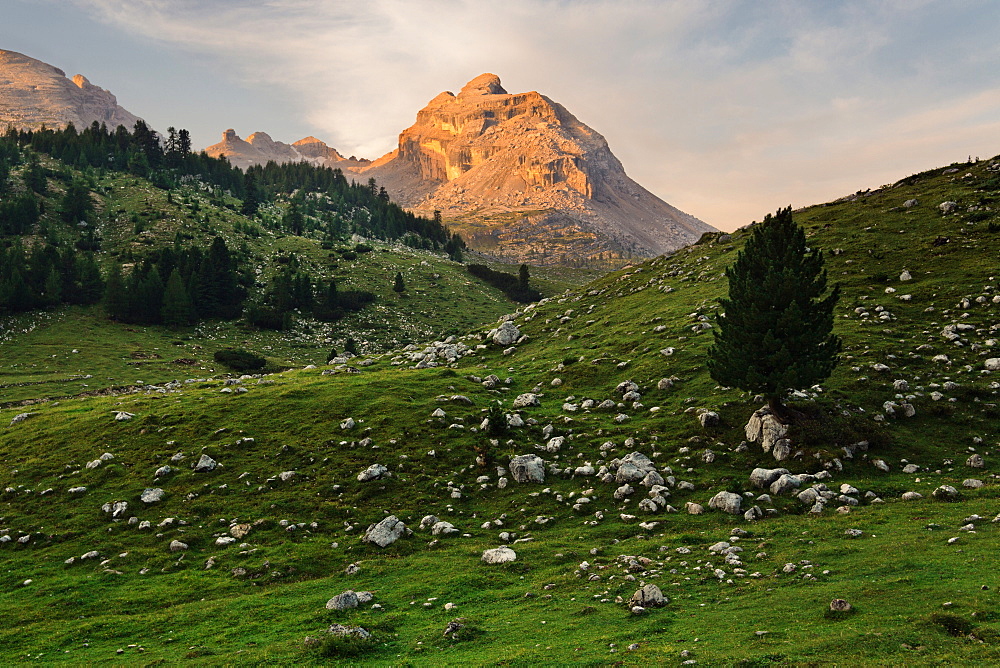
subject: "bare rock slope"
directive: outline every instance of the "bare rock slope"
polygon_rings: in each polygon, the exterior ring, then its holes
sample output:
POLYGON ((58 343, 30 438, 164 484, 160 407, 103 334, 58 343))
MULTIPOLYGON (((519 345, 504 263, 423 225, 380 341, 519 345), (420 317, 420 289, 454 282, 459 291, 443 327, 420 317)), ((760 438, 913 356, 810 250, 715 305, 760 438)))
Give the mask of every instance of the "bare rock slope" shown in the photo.
POLYGON ((96 121, 112 128, 123 125, 131 129, 139 118, 117 104, 117 98, 108 91, 92 84, 80 73, 69 80, 63 70, 13 51, 0 50, 0 129, 12 125, 20 129, 38 129, 42 124, 55 129, 72 123, 80 130, 96 121))
POLYGON ((457 95, 443 91, 418 113, 415 124, 401 133, 397 149, 358 171, 385 186, 395 201, 425 215, 439 209, 452 227, 462 232, 472 246, 512 260, 546 264, 560 264, 585 259, 654 256, 691 243, 714 228, 664 202, 628 177, 604 138, 557 103, 537 92, 508 94, 495 74, 484 74, 470 81, 457 95))

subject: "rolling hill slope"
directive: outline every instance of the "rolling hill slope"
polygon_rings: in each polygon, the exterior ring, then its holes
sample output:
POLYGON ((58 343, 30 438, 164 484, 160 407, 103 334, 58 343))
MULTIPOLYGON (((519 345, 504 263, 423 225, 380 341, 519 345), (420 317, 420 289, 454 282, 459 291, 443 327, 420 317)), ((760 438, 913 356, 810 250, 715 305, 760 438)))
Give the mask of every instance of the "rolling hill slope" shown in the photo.
POLYGON ((843 286, 835 324, 846 345, 842 362, 822 388, 801 388, 793 404, 815 418, 793 433, 793 456, 780 463, 745 438, 744 424, 759 404, 742 392, 715 386, 704 367, 717 300, 727 289, 722 272, 742 246, 746 231, 720 235, 527 306, 499 322, 454 339, 340 363, 242 379, 203 374, 110 396, 69 399, 0 411, 0 536, 4 617, 0 645, 20 660, 60 662, 200 660, 207 663, 371 662, 482 665, 499 663, 673 664, 691 660, 711 665, 992 663, 1000 660, 995 573, 997 408, 1000 384, 987 367, 997 351, 1000 237, 996 215, 998 160, 952 165, 794 214, 812 242, 826 250, 829 275, 843 286), (360 538, 392 515, 410 530, 383 548, 360 538), (644 585, 657 585, 670 602, 634 615, 625 603, 644 585), (806 475, 763 490, 749 481, 755 466, 806 475), (544 459, 544 482, 517 482, 527 472, 510 460, 522 454, 544 459), (333 611, 326 602, 347 590, 374 593, 361 607, 333 611), (490 565, 480 555, 503 544, 515 550, 515 562, 490 565), (364 627, 372 639, 342 638, 325 632, 333 624, 364 627), (722 491, 738 496, 740 514, 709 508, 722 491), (956 488, 952 503, 933 498, 944 484, 956 488), (830 612, 831 599, 846 599, 853 612, 830 612), (742 513, 756 505, 764 517, 751 522, 742 513))

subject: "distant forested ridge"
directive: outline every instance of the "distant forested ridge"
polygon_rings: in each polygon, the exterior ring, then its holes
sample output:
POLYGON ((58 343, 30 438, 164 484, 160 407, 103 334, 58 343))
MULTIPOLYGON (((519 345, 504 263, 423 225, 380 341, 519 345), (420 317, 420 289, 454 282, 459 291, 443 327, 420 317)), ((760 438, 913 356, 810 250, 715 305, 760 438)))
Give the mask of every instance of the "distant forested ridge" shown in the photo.
POLYGON ((373 294, 361 291, 338 291, 334 281, 308 275, 304 270, 282 270, 266 285, 256 286, 244 253, 235 253, 218 235, 208 248, 184 242, 184 235, 149 248, 119 252, 113 261, 102 247, 101 213, 95 209, 96 180, 109 172, 132 174, 169 193, 194 179, 210 189, 212 204, 237 211, 253 221, 235 222, 235 230, 259 236, 261 225, 276 232, 312 237, 330 248, 346 242, 354 234, 445 252, 459 261, 466 242, 443 226, 439 215, 427 219, 407 212, 389 200, 388 193, 373 180, 361 184, 347 179, 341 170, 306 163, 254 166, 244 172, 224 159, 192 151, 189 132, 171 127, 164 138, 139 120, 131 130, 122 126, 112 129, 96 122, 80 131, 71 124, 61 129, 18 130, 10 126, 0 139, 0 315, 66 304, 91 304, 103 300, 110 318, 125 322, 182 325, 208 318, 239 318, 249 292, 259 295, 247 319, 260 326, 284 328, 293 309, 330 321, 373 302, 373 294), (39 157, 47 156, 61 163, 54 168, 39 157))

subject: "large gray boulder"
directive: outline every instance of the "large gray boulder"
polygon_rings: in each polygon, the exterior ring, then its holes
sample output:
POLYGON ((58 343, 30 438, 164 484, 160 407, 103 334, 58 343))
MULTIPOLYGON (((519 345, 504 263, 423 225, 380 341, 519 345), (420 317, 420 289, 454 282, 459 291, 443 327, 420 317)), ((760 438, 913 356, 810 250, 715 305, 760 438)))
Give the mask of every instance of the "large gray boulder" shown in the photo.
POLYGON ((536 455, 530 454, 513 457, 510 461, 509 469, 512 476, 516 482, 523 483, 540 483, 544 482, 545 476, 545 461, 536 455))
POLYGON ((348 590, 331 598, 326 604, 326 609, 335 610, 344 610, 358 607, 359 603, 358 595, 353 590, 348 590))
POLYGON ((647 584, 633 594, 629 602, 630 607, 639 606, 643 608, 656 607, 662 607, 670 601, 663 594, 659 587, 653 584, 647 584))
POLYGON ((147 488, 141 493, 140 499, 142 502, 147 504, 159 502, 164 498, 165 494, 164 490, 160 488, 147 488))
POLYGON ((482 562, 489 564, 496 564, 512 562, 516 560, 517 556, 514 550, 507 547, 499 547, 485 550, 482 555, 482 562))
POLYGON ((777 496, 791 491, 801 486, 801 479, 797 476, 791 475, 786 473, 781 476, 770 485, 770 493, 777 496))
POLYGON ((643 481, 649 473, 655 472, 655 466, 649 457, 639 452, 632 452, 624 457, 619 461, 615 479, 619 484, 624 484, 643 481))
POLYGON ((218 464, 213 458, 206 454, 202 454, 197 463, 193 466, 194 472, 208 472, 214 470, 218 464))
POLYGON ((394 542, 406 533, 407 529, 404 523, 398 519, 395 515, 389 515, 378 523, 369 526, 362 540, 365 542, 373 543, 379 547, 386 547, 394 542))
POLYGON ((954 501, 958 499, 960 495, 957 489, 950 485, 943 485, 933 490, 932 495, 935 499, 946 501, 954 501))
POLYGON ((648 473, 631 462, 622 462, 619 466, 615 478, 616 482, 624 484, 642 481, 648 473))
POLYGON ((515 343, 521 338, 521 333, 513 321, 508 320, 504 322, 495 330, 491 334, 492 341, 498 345, 507 346, 515 343))
POLYGON ((459 530, 450 523, 442 521, 435 522, 431 528, 432 535, 445 535, 459 532, 459 530))
POLYGON ((742 498, 740 495, 726 491, 721 491, 709 500, 708 505, 711 508, 718 509, 729 514, 736 515, 740 514, 742 498))
POLYGON ((357 475, 357 480, 361 482, 367 482, 384 476, 388 471, 387 467, 381 464, 376 463, 371 465, 366 469, 357 475))
POLYGON ((786 437, 788 427, 779 421, 771 412, 766 406, 754 412, 745 427, 746 439, 751 442, 760 443, 764 452, 771 452, 775 444, 786 437))
POLYGON ((784 468, 769 469, 761 468, 756 468, 751 472, 749 480, 751 484, 758 489, 767 489, 774 482, 783 475, 790 472, 784 468))
POLYGON ((532 393, 524 393, 517 396, 512 404, 512 408, 516 409, 528 407, 539 406, 540 402, 536 394, 532 393))

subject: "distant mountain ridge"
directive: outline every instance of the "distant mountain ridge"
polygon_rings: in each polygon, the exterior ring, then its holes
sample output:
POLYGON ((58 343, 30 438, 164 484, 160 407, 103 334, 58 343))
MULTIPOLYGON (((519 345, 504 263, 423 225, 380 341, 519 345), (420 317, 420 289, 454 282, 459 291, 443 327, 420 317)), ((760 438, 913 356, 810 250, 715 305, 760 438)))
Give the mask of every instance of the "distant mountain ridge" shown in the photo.
MULTIPOLYGON (((461 233, 471 247, 508 261, 542 265, 591 264, 613 268, 635 258, 656 256, 686 246, 715 228, 661 200, 628 177, 603 136, 579 120, 564 107, 538 92, 508 94, 497 75, 487 73, 474 78, 457 93, 441 92, 419 111, 415 123, 400 134, 397 148, 375 161, 348 157, 313 136, 287 145, 259 131, 242 140, 232 128, 223 132, 222 141, 205 149, 210 156, 226 156, 235 166, 306 161, 313 164, 339 168, 363 181, 372 178, 387 189, 392 200, 420 215, 431 216, 439 210, 449 227, 461 233)), ((18 128, 61 127, 71 122, 81 129, 95 122, 132 128, 140 118, 117 104, 115 96, 78 75, 69 80, 61 69, 13 51, 0 51, 0 126, 11 124, 18 128)))
POLYGON ((69 80, 63 70, 14 51, 0 50, 0 130, 12 125, 19 129, 37 129, 43 125, 54 128, 72 123, 80 130, 96 121, 112 128, 123 125, 131 129, 140 118, 119 105, 115 96, 107 90, 91 84, 85 76, 78 74, 69 80))
POLYGON ((240 167, 272 161, 304 160, 344 170, 376 181, 387 189, 394 201, 424 216, 440 210, 450 226, 463 234, 471 246, 510 261, 540 264, 567 264, 581 261, 608 260, 655 256, 687 245, 715 228, 661 200, 628 177, 602 135, 580 121, 564 107, 538 92, 508 94, 497 75, 487 73, 473 79, 457 94, 441 92, 418 112, 416 122, 400 134, 397 148, 375 161, 348 159, 313 136, 291 144, 273 141, 266 133, 256 132, 243 141, 230 129, 223 134, 223 141, 206 149, 213 156, 224 155, 240 167))
POLYGON ((315 137, 307 137, 291 144, 275 141, 266 132, 256 132, 248 136, 246 141, 239 137, 233 129, 227 129, 223 134, 221 141, 204 149, 212 157, 225 157, 234 165, 244 169, 252 165, 265 164, 270 161, 279 163, 304 161, 323 166, 338 167, 347 170, 355 170, 367 166, 372 161, 353 157, 345 158, 336 150, 315 137))

